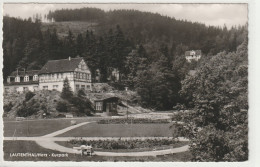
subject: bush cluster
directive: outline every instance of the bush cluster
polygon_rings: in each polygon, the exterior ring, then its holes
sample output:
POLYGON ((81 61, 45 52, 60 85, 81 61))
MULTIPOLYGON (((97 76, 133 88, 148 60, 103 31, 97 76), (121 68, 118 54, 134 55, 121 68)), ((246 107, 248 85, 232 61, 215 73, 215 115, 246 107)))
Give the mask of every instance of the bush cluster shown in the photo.
POLYGON ((62 97, 63 101, 59 101, 56 106, 56 110, 60 112, 73 112, 77 114, 77 116, 81 116, 86 115, 90 116, 92 111, 94 111, 93 107, 89 99, 85 98, 86 93, 82 90, 79 90, 77 96, 74 95, 69 84, 69 82, 67 78, 64 81, 63 85, 63 89, 61 95, 61 99, 62 97))
POLYGON ((57 104, 56 109, 57 111, 62 112, 68 112, 68 107, 67 103, 63 101, 59 101, 57 104))
POLYGON ((148 139, 142 140, 138 139, 128 140, 123 140, 120 139, 116 140, 93 140, 89 141, 83 140, 71 140, 67 142, 74 145, 84 145, 88 144, 92 145, 93 148, 99 148, 111 150, 123 149, 127 149, 146 148, 151 148, 157 146, 169 146, 177 143, 179 141, 177 141, 173 139, 148 139))
POLYGON ((8 112, 12 109, 13 105, 12 102, 8 102, 10 103, 4 105, 3 110, 4 108, 4 112, 8 112))
POLYGON ((155 124, 159 123, 158 124, 164 123, 167 124, 165 123, 170 123, 170 121, 166 119, 162 119, 154 120, 146 118, 133 118, 135 119, 128 118, 130 119, 122 118, 117 118, 115 119, 107 119, 99 120, 98 123, 101 124, 127 124, 125 123, 132 124, 130 123, 135 124, 147 124, 151 123, 155 124))
POLYGON ((29 102, 31 103, 23 103, 21 107, 17 110, 17 116, 21 117, 25 117, 30 116, 36 113, 38 112, 36 111, 39 111, 41 107, 39 103, 38 103, 33 99, 33 100, 29 102))
POLYGON ((29 91, 25 94, 25 101, 29 101, 35 94, 33 92, 29 91))

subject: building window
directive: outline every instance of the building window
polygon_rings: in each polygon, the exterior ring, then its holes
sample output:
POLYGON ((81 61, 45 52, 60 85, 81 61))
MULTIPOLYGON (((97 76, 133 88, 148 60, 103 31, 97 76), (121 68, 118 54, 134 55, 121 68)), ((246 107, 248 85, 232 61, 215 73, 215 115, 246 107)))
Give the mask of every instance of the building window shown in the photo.
POLYGON ((20 77, 18 76, 16 77, 15 78, 15 82, 20 82, 20 77))
POLYGON ((43 86, 43 90, 48 90, 48 86, 43 86))
POLYGON ((102 102, 96 102, 96 110, 98 111, 102 111, 102 102))
POLYGON ((90 89, 90 85, 87 85, 87 89, 90 89))
POLYGON ((7 80, 8 84, 10 81, 10 77, 8 77, 7 80))
POLYGON ((37 81, 38 79, 38 75, 34 75, 33 77, 33 81, 37 81))
POLYGON ((29 76, 25 76, 24 78, 24 82, 28 82, 29 80, 29 76))
POLYGON ((82 77, 82 73, 80 73, 80 79, 84 78, 82 77))
POLYGON ((79 90, 79 85, 76 85, 76 90, 79 90))
POLYGON ((85 85, 81 85, 81 89, 85 90, 85 85))
POLYGON ((53 89, 56 90, 58 89, 58 85, 53 85, 53 89))

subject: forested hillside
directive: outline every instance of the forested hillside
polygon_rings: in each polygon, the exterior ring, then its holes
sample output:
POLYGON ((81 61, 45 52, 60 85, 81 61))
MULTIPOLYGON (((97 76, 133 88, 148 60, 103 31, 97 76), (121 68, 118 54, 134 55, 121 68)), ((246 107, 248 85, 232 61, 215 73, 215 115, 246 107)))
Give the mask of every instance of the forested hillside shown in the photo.
POLYGON ((157 109, 170 109, 178 103, 187 103, 187 99, 182 98, 179 94, 182 86, 181 83, 190 70, 194 70, 197 66, 201 66, 200 62, 187 63, 184 57, 184 52, 193 49, 201 49, 203 54, 202 59, 208 60, 214 55, 222 51, 230 52, 234 51, 247 37, 247 26, 232 28, 229 31, 224 25, 224 28, 214 27, 208 27, 203 24, 190 22, 167 17, 156 14, 131 10, 118 10, 106 12, 99 9, 91 8, 83 8, 71 10, 66 9, 50 12, 46 17, 50 20, 54 19, 56 22, 52 24, 41 23, 39 19, 32 20, 32 19, 23 20, 15 18, 4 17, 3 22, 4 78, 17 68, 35 69, 39 69, 49 60, 80 56, 86 60, 91 70, 94 78, 96 69, 100 69, 102 76, 101 81, 106 83, 109 72, 114 68, 119 69, 121 76, 121 84, 137 91, 139 95, 139 103, 145 107, 149 107, 157 109), (75 32, 71 29, 66 27, 58 27, 64 31, 61 37, 57 32, 57 27, 58 23, 63 21, 80 26, 85 31, 79 32, 75 32), (88 25, 96 24, 90 28, 88 25), (85 24, 78 24, 79 21, 85 24))

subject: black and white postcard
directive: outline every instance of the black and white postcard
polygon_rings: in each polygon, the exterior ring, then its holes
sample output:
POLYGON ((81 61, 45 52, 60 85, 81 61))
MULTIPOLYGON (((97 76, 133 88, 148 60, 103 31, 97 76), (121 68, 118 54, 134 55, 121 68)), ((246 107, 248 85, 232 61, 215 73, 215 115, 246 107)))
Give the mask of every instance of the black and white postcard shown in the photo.
POLYGON ((163 163, 188 162, 228 162, 245 163, 249 162, 249 133, 250 129, 249 108, 249 50, 249 3, 243 3, 49 3, 13 3, 4 2, 3 7, 2 27, 3 25, 2 43, 3 61, 2 86, 3 154, 3 162, 29 162, 67 162, 71 163, 122 162, 129 164, 139 162, 158 162, 163 163))

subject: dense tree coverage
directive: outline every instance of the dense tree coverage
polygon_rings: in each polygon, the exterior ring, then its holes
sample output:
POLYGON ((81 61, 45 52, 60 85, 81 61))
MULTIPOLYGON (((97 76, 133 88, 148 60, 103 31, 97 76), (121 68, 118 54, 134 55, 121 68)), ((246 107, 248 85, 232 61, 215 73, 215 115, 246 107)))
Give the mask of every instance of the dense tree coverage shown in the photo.
POLYGON ((4 17, 3 23, 4 39, 3 43, 4 57, 4 79, 17 68, 35 69, 39 69, 49 60, 80 56, 84 58, 91 70, 94 79, 98 68, 101 75, 101 82, 106 82, 108 77, 113 69, 116 68, 120 71, 120 79, 122 84, 136 90, 140 96, 139 101, 143 106, 161 110, 166 109, 170 109, 178 103, 190 103, 189 99, 180 97, 179 92, 182 86, 181 83, 190 70, 194 70, 199 63, 187 63, 184 57, 185 50, 194 49, 201 49, 203 53, 203 59, 208 59, 213 55, 221 51, 234 51, 237 46, 241 44, 246 35, 246 26, 231 29, 227 31, 227 28, 207 27, 202 24, 178 20, 173 18, 165 17, 155 14, 130 10, 121 10, 106 12, 99 9, 89 8, 72 10, 59 10, 49 13, 47 19, 53 19, 57 21, 94 21, 99 23, 95 30, 87 30, 83 33, 75 33, 69 29, 66 36, 60 37, 55 28, 51 28, 43 31, 41 27, 43 23, 38 19, 21 20, 16 18, 4 17))
POLYGON ((81 9, 76 9, 72 10, 66 9, 57 10, 48 14, 48 18, 57 21, 86 21, 100 23, 96 30, 100 33, 115 27, 116 25, 120 25, 127 38, 132 40, 133 42, 146 44, 151 49, 153 48, 158 49, 161 44, 166 44, 173 52, 178 45, 186 46, 191 49, 201 49, 204 54, 210 53, 215 54, 221 51, 235 51, 237 46, 242 43, 245 34, 244 33, 245 27, 239 27, 228 30, 226 26, 222 28, 211 26, 208 27, 203 24, 190 22, 185 20, 175 20, 177 19, 146 12, 142 12, 135 10, 116 10, 105 12, 103 10, 92 8, 83 8, 81 9))
POLYGON ((191 146, 190 150, 193 156, 193 160, 198 161, 244 161, 248 159, 248 117, 247 113, 248 109, 248 62, 247 39, 238 47, 236 52, 222 52, 213 57, 208 61, 203 63, 198 69, 197 73, 193 76, 189 76, 184 79, 182 83, 181 95, 191 100, 194 106, 193 111, 188 114, 183 114, 183 118, 184 124, 176 126, 180 133, 191 139, 191 146))

